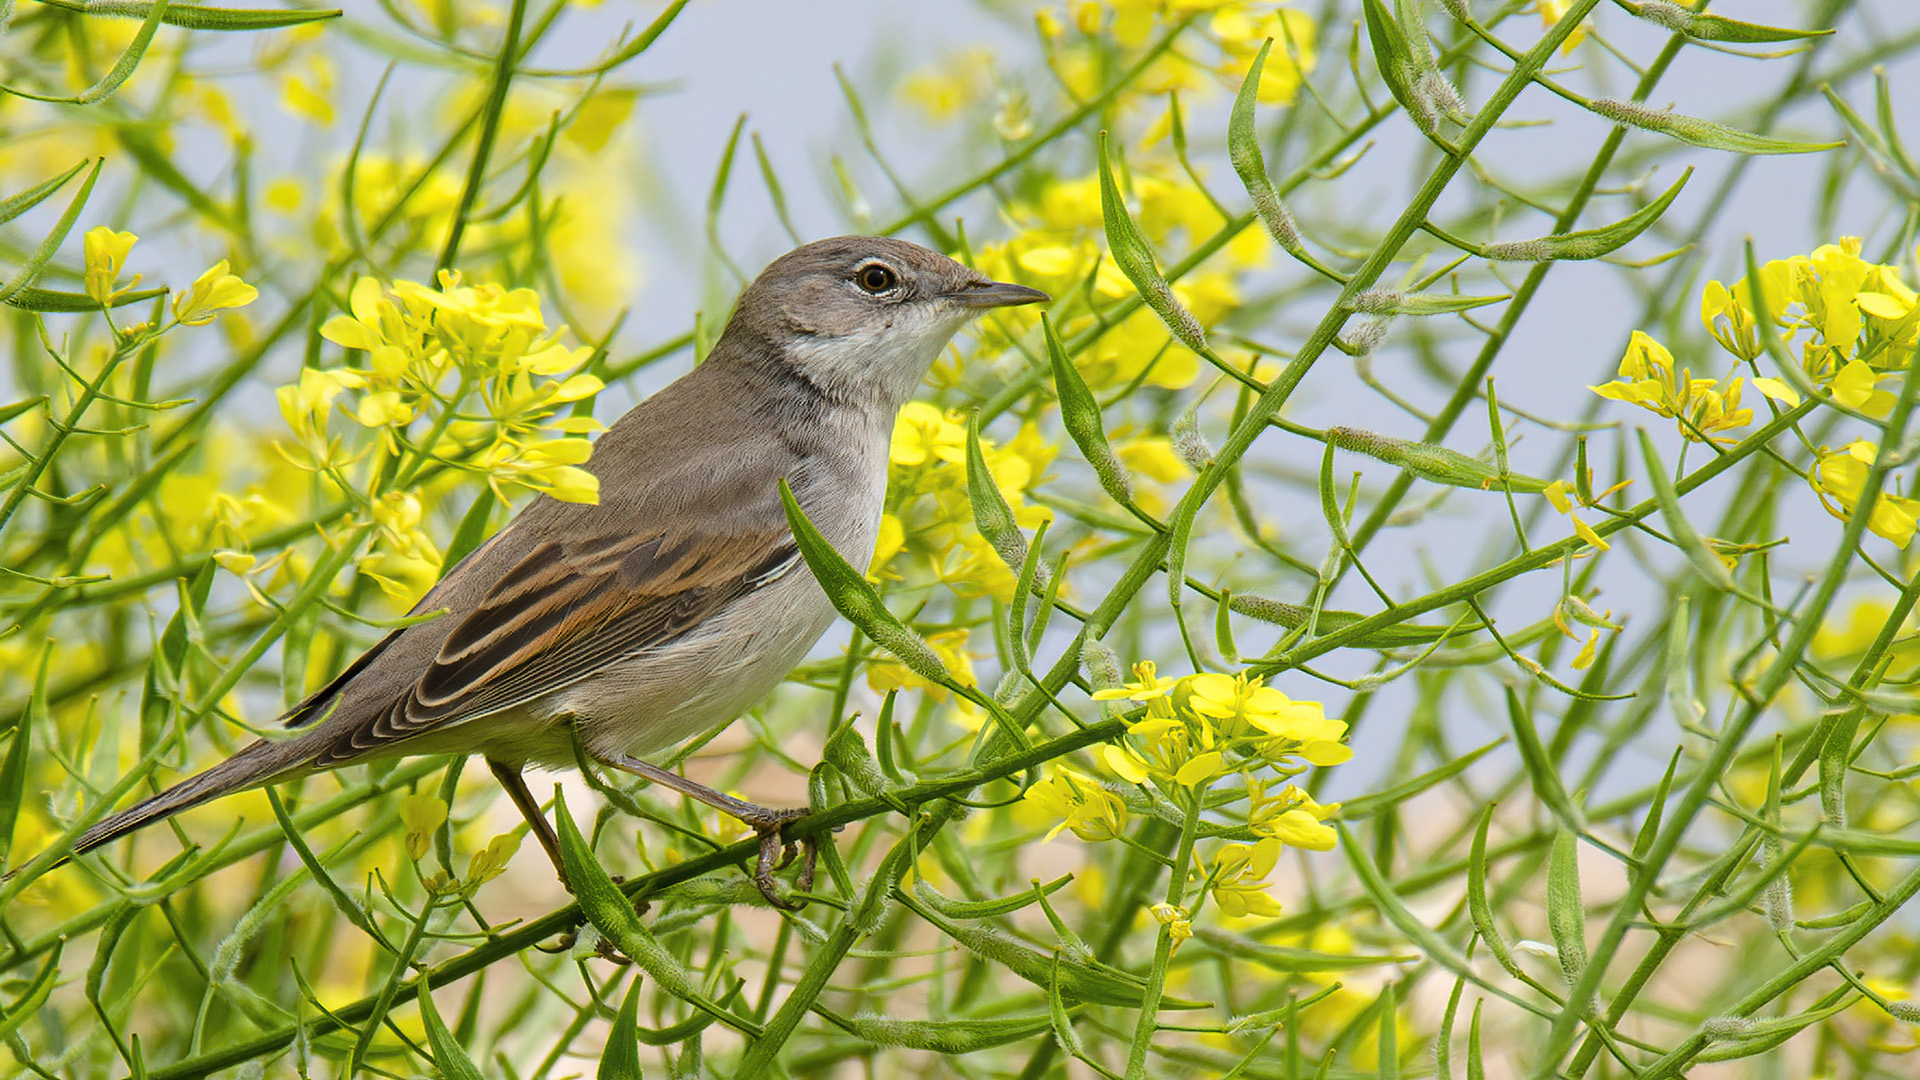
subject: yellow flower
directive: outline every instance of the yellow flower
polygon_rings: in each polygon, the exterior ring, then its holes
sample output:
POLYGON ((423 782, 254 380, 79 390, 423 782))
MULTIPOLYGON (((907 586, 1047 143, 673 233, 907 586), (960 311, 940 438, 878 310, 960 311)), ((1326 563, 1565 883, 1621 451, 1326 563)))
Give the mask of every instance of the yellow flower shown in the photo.
MULTIPOLYGON (((1142 721, 1129 724, 1129 738, 1102 746, 1100 757, 1111 771, 1130 783, 1143 784, 1153 781, 1164 784, 1178 784, 1177 775, 1195 756, 1192 731, 1187 724, 1171 715, 1151 715, 1142 721)), ((1202 764, 1201 769, 1224 763, 1222 759, 1214 758, 1202 764)), ((1195 773, 1188 773, 1188 779, 1195 779, 1195 773)))
POLYGON ((282 414, 289 427, 307 443, 310 452, 317 460, 324 457, 326 420, 331 411, 333 399, 345 390, 363 387, 366 379, 352 371, 302 368, 296 385, 277 388, 276 397, 282 414))
POLYGON ((377 584, 386 595, 403 607, 411 607, 440 577, 441 564, 437 557, 430 558, 389 548, 359 557, 355 563, 356 569, 377 584))
MULTIPOLYGON (((1878 445, 1865 440, 1857 440, 1836 451, 1821 447, 1811 473, 1810 480, 1823 507, 1835 517, 1849 521, 1864 489, 1869 470, 1879 451, 1878 445)), ((1875 503, 1867 528, 1903 549, 1912 541, 1920 518, 1920 501, 1882 490, 1875 503)))
POLYGON ((1693 378, 1689 369, 1675 370, 1674 356, 1660 343, 1643 332, 1636 330, 1620 363, 1618 380, 1589 388, 1602 397, 1634 404, 1657 414, 1681 421, 1679 427, 1685 437, 1694 441, 1734 441, 1713 435, 1718 431, 1745 426, 1752 421, 1752 410, 1740 408, 1742 379, 1735 377, 1722 389, 1716 380, 1693 378))
POLYGON ((172 308, 176 321, 186 325, 200 325, 210 322, 220 310, 236 308, 250 304, 258 295, 257 289, 230 273, 228 261, 223 259, 205 272, 189 288, 173 297, 172 308))
POLYGON ((1157 667, 1153 661, 1141 661, 1134 666, 1133 671, 1136 681, 1116 688, 1095 691, 1092 695, 1093 701, 1124 700, 1144 702, 1157 698, 1163 698, 1181 681, 1177 677, 1157 677, 1157 667))
POLYGON ((501 875, 519 848, 522 839, 519 833, 507 833, 493 837, 484 848, 474 853, 470 860, 465 880, 468 887, 472 888, 501 875))
POLYGON ((137 285, 141 275, 136 275, 127 285, 117 290, 114 286, 122 271, 126 257, 139 237, 130 232, 115 231, 105 226, 98 226, 88 231, 84 237, 85 270, 83 274, 87 295, 104 306, 122 292, 137 285))
POLYGON ((936 461, 952 463, 965 461, 966 428, 929 403, 914 400, 906 404, 897 416, 891 439, 889 459, 895 465, 913 467, 936 461))
POLYGON ((1602 551, 1610 550, 1610 545, 1596 532, 1576 515, 1569 515, 1575 533, 1586 543, 1596 549, 1602 551))
POLYGON ((1271 918, 1280 915, 1281 907, 1267 890, 1266 879, 1273 871, 1282 848, 1280 840, 1268 838, 1251 845, 1240 843, 1229 844, 1216 856, 1212 898, 1223 914, 1231 918, 1253 915, 1271 918))
MULTIPOLYGON (((1546 27, 1550 30, 1567 15, 1570 4, 1568 0, 1537 0, 1536 6, 1546 27)), ((1574 28, 1564 41, 1561 51, 1563 55, 1570 53, 1586 34, 1586 28, 1582 25, 1574 28)))
POLYGON ((448 804, 437 796, 416 792, 400 799, 399 813, 406 830, 404 840, 409 858, 417 860, 425 855, 430 845, 432 834, 446 822, 449 812, 448 804))
POLYGON ((1116 838, 1123 834, 1130 815, 1123 800, 1116 794, 1092 779, 1063 767, 1027 791, 1025 798, 1034 802, 1039 810, 1057 822, 1044 839, 1051 840, 1064 830, 1070 829, 1079 839, 1097 842, 1116 838))
POLYGON ((870 579, 878 581, 882 570, 905 545, 904 525, 899 517, 891 513, 883 513, 876 538, 875 548, 868 575, 870 579))
POLYGON ((1190 911, 1184 907, 1161 902, 1150 906, 1149 911, 1156 922, 1167 927, 1173 944, 1176 948, 1183 942, 1193 936, 1190 911))
POLYGON ((1142 436, 1127 440, 1116 447, 1115 452, 1133 474, 1146 476, 1156 481, 1167 483, 1187 477, 1192 472, 1175 452, 1170 439, 1163 436, 1142 436))
POLYGON ((1263 67, 1257 97, 1260 104, 1292 104, 1305 77, 1316 67, 1316 26, 1312 17, 1303 11, 1284 8, 1259 15, 1250 14, 1247 6, 1225 7, 1209 21, 1209 28, 1221 39, 1225 55, 1220 74, 1236 88, 1243 81, 1262 42, 1270 37, 1275 42, 1263 67))
POLYGON ((1718 280, 1709 281, 1702 295, 1700 314, 1703 323, 1711 335, 1728 351, 1744 360, 1752 360, 1762 352, 1756 321, 1747 303, 1747 283, 1744 279, 1736 284, 1737 294, 1718 280))
POLYGON ((512 478, 561 502, 597 504, 599 500, 599 481, 596 475, 578 466, 575 462, 586 460, 592 446, 587 440, 570 438, 549 441, 527 448, 520 460, 533 463, 512 478))
POLYGON ((311 120, 323 127, 331 127, 336 119, 332 102, 333 92, 333 71, 331 63, 324 54, 308 54, 305 60, 305 71, 290 71, 283 73, 281 83, 282 103, 291 114, 311 120))
POLYGON ((983 100, 992 92, 994 83, 993 53, 984 47, 975 47, 949 55, 936 66, 908 77, 901 85, 901 95, 918 108, 927 121, 937 124, 947 123, 962 112, 983 100))
POLYGON ((1247 782, 1249 801, 1248 824, 1256 832, 1289 846, 1310 850, 1332 850, 1337 840, 1337 832, 1323 823, 1339 811, 1340 804, 1318 804, 1299 786, 1289 784, 1274 796, 1266 795, 1266 781, 1249 776, 1247 782))
MULTIPOLYGON (((1845 362, 1833 377, 1829 387, 1835 401, 1840 404, 1858 410, 1875 419, 1881 419, 1889 415, 1896 401, 1895 395, 1889 392, 1875 389, 1877 382, 1882 378, 1866 363, 1856 358, 1845 362)), ((1897 379, 1899 375, 1884 376, 1897 379)))
POLYGON ((1208 673, 1193 676, 1188 682, 1191 694, 1187 705, 1195 712, 1215 720, 1222 733, 1230 737, 1251 735, 1257 732, 1277 738, 1289 746, 1273 748, 1275 752, 1297 754, 1315 765, 1330 766, 1350 760, 1352 751, 1341 742, 1346 733, 1346 723, 1325 717, 1321 703, 1293 700, 1275 688, 1262 685, 1262 678, 1208 673))

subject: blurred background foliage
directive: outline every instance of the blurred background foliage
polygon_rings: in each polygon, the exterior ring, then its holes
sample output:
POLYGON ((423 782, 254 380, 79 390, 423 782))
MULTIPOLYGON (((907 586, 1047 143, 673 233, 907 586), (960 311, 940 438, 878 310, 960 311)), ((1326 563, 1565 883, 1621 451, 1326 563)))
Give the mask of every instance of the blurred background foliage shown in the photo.
POLYGON ((621 5, 403 0, 326 9, 0 1, 0 716, 1 1034, 19 1076, 877 1076, 1911 1076, 1917 1039, 1914 642, 1920 170, 1900 134, 1920 25, 1904 4, 1855 0, 1747 4, 1723 14, 1660 0, 1084 0, 927 5, 882 26, 882 6, 621 5), (849 618, 770 701, 665 763, 763 802, 814 806, 800 831, 832 842, 797 914, 770 909, 742 873, 755 846, 731 820, 605 776, 554 777, 572 898, 481 771, 437 758, 355 769, 231 798, 56 870, 50 865, 88 822, 231 752, 392 627, 441 573, 535 493, 592 502, 591 437, 623 407, 700 360, 743 281, 786 246, 845 231, 906 235, 1057 299, 994 314, 947 355, 896 426, 883 540, 871 568, 808 555, 849 618), (716 86, 769 98, 781 121, 674 127, 671 108, 716 86))

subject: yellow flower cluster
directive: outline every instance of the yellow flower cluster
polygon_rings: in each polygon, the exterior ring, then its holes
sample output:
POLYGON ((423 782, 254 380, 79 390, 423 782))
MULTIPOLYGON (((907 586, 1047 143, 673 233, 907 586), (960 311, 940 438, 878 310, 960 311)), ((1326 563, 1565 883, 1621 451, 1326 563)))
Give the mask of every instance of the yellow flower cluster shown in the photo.
MULTIPOLYGON (((1879 452, 1879 444, 1866 440, 1856 440, 1836 450, 1820 447, 1809 479, 1824 509, 1844 521, 1850 518, 1864 489, 1870 467, 1879 452)), ((1875 501, 1867 528, 1903 549, 1910 544, 1920 523, 1920 501, 1883 490, 1875 501)))
MULTIPOLYGON (((1766 262, 1760 269, 1758 291, 1783 346, 1797 358, 1786 379, 1758 375, 1750 380, 1763 395, 1795 408, 1808 388, 1833 404, 1873 419, 1886 417, 1897 398, 1881 384, 1898 382, 1920 338, 1920 295, 1903 281, 1899 267, 1863 260, 1859 238, 1846 236, 1807 255, 1766 262)), ((1676 376, 1672 354, 1649 335, 1636 331, 1620 366, 1621 380, 1592 388, 1606 398, 1630 402, 1677 420, 1689 440, 1733 441, 1714 433, 1750 424, 1752 412, 1739 406, 1741 380, 1694 379, 1684 367, 1676 376)), ((1752 301, 1753 287, 1743 278, 1731 286, 1712 280, 1703 291, 1700 314, 1707 331, 1724 350, 1753 371, 1767 347, 1752 301)), ((1844 519, 1853 512, 1878 448, 1874 441, 1856 440, 1838 449, 1820 447, 1808 479, 1828 511, 1844 519)), ((1869 528, 1903 548, 1911 542, 1920 514, 1920 501, 1884 492, 1876 503, 1869 528)))
MULTIPOLYGON (((423 873, 423 880, 434 893, 441 895, 468 893, 503 873, 520 845, 521 836, 510 831, 494 837, 470 856, 467 873, 464 878, 456 880, 443 872, 423 873)), ((400 798, 399 813, 404 826, 403 843, 408 860, 417 862, 425 857, 430 848, 433 836, 448 820, 450 808, 444 800, 433 794, 415 793, 400 798)))
MULTIPOLYGON (((97 225, 83 236, 83 283, 88 296, 105 307, 135 287, 143 277, 137 273, 123 285, 119 281, 127 258, 139 238, 133 233, 97 225)), ((176 325, 204 325, 212 321, 220 311, 247 306, 259 296, 256 288, 230 272, 229 262, 223 259, 207 270, 186 288, 174 294, 171 305, 176 325)))
POLYGON ((1304 78, 1315 66, 1315 24, 1309 14, 1258 0, 1068 0, 1064 19, 1054 9, 1044 9, 1036 16, 1043 33, 1055 44, 1061 76, 1083 99, 1097 92, 1095 57, 1067 40, 1069 26, 1085 38, 1100 38, 1129 51, 1144 48, 1177 21, 1201 17, 1206 39, 1217 49, 1211 58, 1183 51, 1166 54, 1148 71, 1140 87, 1146 95, 1163 95, 1174 89, 1187 94, 1218 86, 1238 89, 1262 43, 1271 37, 1277 44, 1263 72, 1258 94, 1263 105, 1292 103, 1304 78))
MULTIPOLYGON (((1048 841, 1067 829, 1083 840, 1094 842, 1122 838, 1133 815, 1123 792, 1151 786, 1186 806, 1206 793, 1210 816, 1244 802, 1245 825, 1257 837, 1252 843, 1228 842, 1214 851, 1203 889, 1225 917, 1273 917, 1281 911, 1268 881, 1284 848, 1331 851, 1338 835, 1325 822, 1339 810, 1338 804, 1319 804, 1298 786, 1286 784, 1274 792, 1268 770, 1287 776, 1303 771, 1307 764, 1326 766, 1349 760, 1345 723, 1325 717, 1320 703, 1295 701, 1256 678, 1209 673, 1177 677, 1160 676, 1153 662, 1136 664, 1133 683, 1093 694, 1096 700, 1144 703, 1147 715, 1129 723, 1126 739, 1102 747, 1099 759, 1119 780, 1104 782, 1060 766, 1025 794, 1032 815, 1053 822, 1048 841)), ((1193 909, 1160 905, 1151 914, 1172 930, 1176 943, 1192 935, 1193 909)))
POLYGON ((1734 442, 1738 440, 1715 433, 1748 425, 1752 419, 1752 410, 1740 406, 1743 379, 1734 376, 1724 384, 1714 378, 1696 378, 1686 367, 1675 372, 1675 359, 1668 349, 1644 332, 1635 330, 1619 365, 1619 379, 1589 389, 1609 399, 1635 404, 1659 415, 1675 419, 1684 437, 1696 441, 1734 442))
MULTIPOLYGON (((959 415, 924 402, 909 402, 897 417, 890 445, 889 506, 884 514, 872 566, 875 575, 903 579, 911 586, 938 582, 962 595, 989 595, 1004 602, 1011 599, 1018 579, 976 527, 968 492, 966 466, 966 425, 959 415)), ((1004 446, 982 436, 982 454, 990 474, 1012 510, 1016 524, 1028 531, 1051 519, 1052 511, 1030 502, 1027 496, 1058 452, 1057 445, 1044 439, 1034 425, 1028 423, 1004 446)))
POLYGON ((1304 766, 1291 763, 1295 757, 1311 765, 1332 766, 1349 760, 1352 752, 1343 742, 1347 725, 1325 716, 1320 702, 1294 701, 1257 677, 1205 673, 1176 678, 1158 676, 1153 662, 1142 662, 1134 667, 1136 681, 1115 689, 1095 691, 1095 700, 1129 700, 1147 705, 1147 715, 1130 723, 1128 739, 1102 747, 1102 760, 1114 773, 1130 783, 1173 788, 1205 788, 1227 774, 1270 766, 1287 774, 1302 771, 1304 766))
POLYGON ((598 480, 580 466, 592 449, 584 434, 599 427, 589 416, 554 417, 560 406, 592 398, 603 387, 598 377, 577 373, 591 356, 590 348, 563 346, 564 327, 549 332, 533 290, 462 284, 458 273, 442 271, 436 287, 397 281, 390 297, 375 278, 363 277, 351 288, 350 314, 336 315, 322 326, 323 338, 365 355, 365 367, 304 370, 300 382, 279 392, 281 410, 317 465, 334 465, 334 445, 325 438, 325 423, 333 398, 347 389, 359 392, 349 415, 363 426, 380 432, 388 450, 417 449, 445 463, 482 472, 498 492, 515 483, 572 502, 597 502, 598 480), (465 409, 476 397, 484 421, 465 409), (418 421, 427 421, 424 435, 413 430, 418 421))
MULTIPOLYGON (((429 463, 482 474, 502 499, 514 486, 535 490, 569 502, 597 502, 598 480, 581 466, 592 450, 586 434, 600 427, 590 416, 562 415, 572 403, 591 399, 603 386, 597 377, 580 373, 592 350, 564 345, 565 327, 549 331, 532 290, 463 284, 457 273, 442 272, 435 288, 402 280, 387 290, 375 278, 361 277, 351 288, 348 313, 329 318, 320 331, 325 340, 349 350, 356 366, 302 369, 297 381, 276 391, 281 414, 298 441, 294 449, 281 445, 282 457, 296 468, 324 474, 362 506, 363 520, 375 528, 377 543, 357 566, 396 600, 410 603, 437 578, 443 557, 422 526, 425 512, 454 474, 413 483, 410 478, 429 463), (370 448, 329 429, 336 406, 374 442, 370 448), (348 470, 363 462, 357 481, 348 470)), ((264 570, 239 551, 222 564, 245 576, 264 570)))
POLYGON ((1121 837, 1130 818, 1130 813, 1122 796, 1092 778, 1063 766, 1029 789, 1025 797, 1033 806, 1036 812, 1057 823, 1045 837, 1048 841, 1069 828, 1081 840, 1097 842, 1121 837))

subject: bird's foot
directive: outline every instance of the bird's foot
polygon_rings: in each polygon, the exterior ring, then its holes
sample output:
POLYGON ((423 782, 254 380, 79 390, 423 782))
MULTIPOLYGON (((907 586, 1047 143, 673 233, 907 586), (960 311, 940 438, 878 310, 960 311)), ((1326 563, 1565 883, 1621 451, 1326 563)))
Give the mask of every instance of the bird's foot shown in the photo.
POLYGON ((796 846, 803 860, 797 882, 802 891, 811 890, 818 851, 818 840, 811 836, 796 843, 784 835, 786 825, 809 815, 809 809, 777 809, 754 807, 752 813, 739 815, 742 821, 754 830, 759 840, 759 851, 752 877, 755 885, 770 904, 779 909, 789 911, 799 910, 804 904, 780 896, 773 874, 791 864, 796 857, 796 846))

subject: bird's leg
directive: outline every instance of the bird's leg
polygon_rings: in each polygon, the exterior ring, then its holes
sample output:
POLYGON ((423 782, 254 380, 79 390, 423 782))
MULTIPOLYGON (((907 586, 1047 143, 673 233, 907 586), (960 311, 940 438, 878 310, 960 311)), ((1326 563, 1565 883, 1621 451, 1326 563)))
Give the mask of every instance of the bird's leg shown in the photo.
POLYGON ((489 768, 527 822, 531 830, 549 857, 564 888, 571 894, 575 892, 568 876, 560 853, 558 837, 526 783, 521 768, 490 757, 486 761, 489 768))
MULTIPOLYGON (((522 814, 555 868, 560 883, 570 894, 577 895, 567 874, 560 852, 557 834, 528 787, 521 768, 492 758, 486 758, 489 768, 522 814)), ((624 965, 631 962, 604 937, 599 939, 597 951, 602 958, 624 965)), ((571 932, 562 937, 561 948, 570 948, 575 938, 571 932)), ((644 915, 647 906, 643 901, 635 909, 644 915)))
MULTIPOLYGON (((809 809, 773 809, 744 801, 627 755, 608 755, 598 758, 604 764, 673 789, 738 819, 756 832, 760 847, 753 878, 754 883, 771 904, 783 910, 796 910, 801 906, 778 895, 771 874, 793 860, 794 844, 784 838, 784 826, 810 813, 809 809)), ((806 854, 800 882, 802 888, 811 888, 818 841, 809 838, 801 842, 806 854)))

